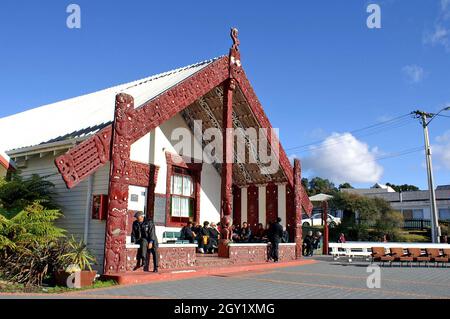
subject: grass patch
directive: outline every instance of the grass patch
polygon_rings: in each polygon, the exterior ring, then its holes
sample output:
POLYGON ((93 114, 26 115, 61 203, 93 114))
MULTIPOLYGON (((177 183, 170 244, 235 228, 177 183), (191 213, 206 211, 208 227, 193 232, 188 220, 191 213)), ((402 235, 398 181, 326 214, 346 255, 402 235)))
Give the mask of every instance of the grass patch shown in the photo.
POLYGON ((400 235, 401 241, 404 242, 430 242, 430 238, 425 234, 427 233, 421 234, 417 232, 402 232, 400 235))
POLYGON ((74 289, 66 287, 59 286, 49 287, 30 286, 26 286, 22 284, 12 283, 5 281, 0 280, 0 292, 7 293, 40 293, 57 294, 69 292, 80 291, 100 288, 104 288, 111 287, 117 285, 117 282, 113 280, 99 280, 95 281, 93 285, 86 287, 78 289, 74 289))

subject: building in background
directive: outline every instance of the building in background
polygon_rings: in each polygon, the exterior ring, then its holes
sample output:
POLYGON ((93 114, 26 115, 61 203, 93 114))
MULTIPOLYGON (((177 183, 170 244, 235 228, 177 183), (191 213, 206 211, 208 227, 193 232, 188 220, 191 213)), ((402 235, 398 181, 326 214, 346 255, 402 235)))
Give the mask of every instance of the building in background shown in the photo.
MULTIPOLYGON (((405 220, 418 220, 422 219, 426 220, 430 220, 431 216, 430 212, 429 191, 425 190, 402 192, 396 192, 391 187, 379 184, 375 184, 372 188, 366 189, 342 189, 341 191, 360 195, 370 197, 376 197, 384 199, 391 204, 392 209, 402 212, 405 220)), ((444 185, 436 187, 436 199, 439 215, 439 220, 450 220, 450 185, 444 185)))

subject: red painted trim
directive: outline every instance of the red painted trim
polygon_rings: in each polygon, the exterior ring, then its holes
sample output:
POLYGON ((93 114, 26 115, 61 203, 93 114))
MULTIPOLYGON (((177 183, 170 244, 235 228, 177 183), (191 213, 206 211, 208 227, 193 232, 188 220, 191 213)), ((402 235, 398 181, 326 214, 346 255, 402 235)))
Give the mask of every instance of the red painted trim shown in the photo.
POLYGON ((286 224, 290 239, 295 238, 295 212, 294 199, 294 195, 293 188, 289 185, 287 183, 286 188, 286 224))
POLYGON ((256 227, 259 222, 259 189, 258 187, 254 185, 250 185, 247 189, 247 221, 250 226, 253 231, 256 227))
POLYGON ((233 224, 237 224, 241 225, 242 221, 242 214, 241 209, 242 211, 241 192, 241 188, 238 187, 234 185, 233 188, 233 224))
POLYGON ((266 187, 266 224, 270 223, 268 222, 273 222, 278 216, 278 187, 277 185, 273 183, 269 183, 266 187))
POLYGON ((302 212, 303 212, 302 208, 303 198, 302 199, 303 194, 302 192, 303 188, 301 182, 301 175, 300 160, 296 159, 294 161, 294 194, 295 223, 295 232, 296 254, 299 259, 302 255, 302 212))
POLYGON ((323 231, 323 240, 322 251, 323 255, 328 255, 329 245, 329 236, 328 217, 328 211, 329 207, 327 201, 323 201, 322 204, 323 211, 322 214, 323 226, 324 224, 323 231))
MULTIPOLYGON (((127 110, 127 115, 134 120, 130 126, 126 127, 126 137, 127 141, 130 145, 153 129, 169 119, 191 104, 197 99, 205 94, 226 80, 229 75, 229 58, 224 56, 163 93, 137 109, 127 110)), ((72 188, 78 184, 88 176, 111 159, 111 152, 113 127, 111 124, 87 140, 71 149, 65 154, 56 158, 55 163, 68 188, 72 188)))
POLYGON ((4 158, 4 157, 0 155, 0 165, 2 165, 5 169, 9 171, 13 171, 15 170, 13 166, 11 165, 9 161, 4 158))

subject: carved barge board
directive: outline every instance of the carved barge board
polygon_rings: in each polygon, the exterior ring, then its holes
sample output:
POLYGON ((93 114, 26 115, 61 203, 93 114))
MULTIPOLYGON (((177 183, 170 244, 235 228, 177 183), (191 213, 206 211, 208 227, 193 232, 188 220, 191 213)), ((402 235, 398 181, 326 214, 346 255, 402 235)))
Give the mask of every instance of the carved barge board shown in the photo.
MULTIPOLYGON (((224 56, 163 93, 137 109, 131 109, 127 110, 127 115, 133 120, 133 124, 126 128, 129 138, 131 144, 191 104, 199 97, 204 95, 215 87, 219 85, 227 79, 229 70, 228 63, 228 57, 224 56)), ((113 125, 109 125, 93 136, 70 150, 65 154, 55 159, 55 163, 68 188, 73 188, 88 176, 111 159, 111 151, 112 129, 113 125)))

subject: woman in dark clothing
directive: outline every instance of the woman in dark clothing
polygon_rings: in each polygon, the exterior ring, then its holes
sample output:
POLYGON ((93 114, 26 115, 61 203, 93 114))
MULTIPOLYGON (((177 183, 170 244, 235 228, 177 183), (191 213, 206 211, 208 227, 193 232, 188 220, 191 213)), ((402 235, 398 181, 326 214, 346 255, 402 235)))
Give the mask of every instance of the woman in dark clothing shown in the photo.
POLYGON ((250 241, 252 234, 250 227, 249 227, 247 222, 244 222, 242 227, 241 230, 239 238, 239 242, 246 243, 247 243, 250 241))
POLYGON ((231 240, 234 242, 239 242, 240 230, 239 226, 237 225, 232 225, 231 228, 231 240))
POLYGON ((260 223, 259 222, 258 227, 253 238, 252 242, 260 243, 264 242, 264 238, 266 235, 266 231, 264 228, 262 223, 260 223))

